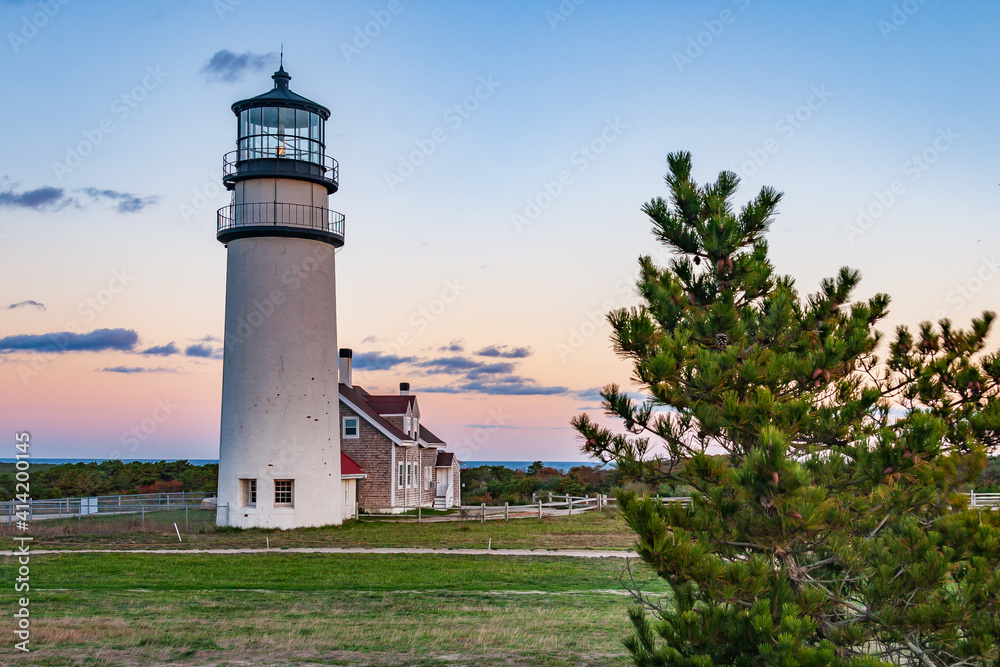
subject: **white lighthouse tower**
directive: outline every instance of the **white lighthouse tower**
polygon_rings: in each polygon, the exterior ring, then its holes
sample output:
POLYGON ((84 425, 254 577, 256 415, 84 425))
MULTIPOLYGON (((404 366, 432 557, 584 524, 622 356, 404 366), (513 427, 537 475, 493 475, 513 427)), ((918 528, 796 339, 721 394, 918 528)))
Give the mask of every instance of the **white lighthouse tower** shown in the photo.
POLYGON ((217 523, 230 526, 284 528, 342 523, 341 461, 339 432, 338 361, 334 250, 344 244, 344 216, 328 208, 328 197, 338 190, 338 163, 326 153, 324 125, 330 110, 289 90, 290 75, 281 66, 273 76, 274 89, 260 95, 231 105, 238 120, 237 149, 224 157, 224 184, 233 192, 231 204, 219 210, 217 239, 227 247, 226 311, 217 523))

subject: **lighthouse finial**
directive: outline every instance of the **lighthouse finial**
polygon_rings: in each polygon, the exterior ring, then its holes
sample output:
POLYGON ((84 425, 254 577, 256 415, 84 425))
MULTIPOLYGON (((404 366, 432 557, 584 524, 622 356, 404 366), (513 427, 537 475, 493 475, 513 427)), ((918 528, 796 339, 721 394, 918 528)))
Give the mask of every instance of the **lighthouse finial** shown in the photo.
POLYGON ((281 45, 280 53, 280 57, 279 68, 283 69, 283 42, 281 45))

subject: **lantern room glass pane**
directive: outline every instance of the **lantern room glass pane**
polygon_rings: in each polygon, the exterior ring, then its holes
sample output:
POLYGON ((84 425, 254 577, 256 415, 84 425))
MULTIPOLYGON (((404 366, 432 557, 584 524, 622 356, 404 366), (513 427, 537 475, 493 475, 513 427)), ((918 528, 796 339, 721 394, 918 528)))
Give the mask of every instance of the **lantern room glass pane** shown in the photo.
POLYGON ((264 134, 275 134, 278 130, 278 109, 274 107, 265 107, 261 110, 262 116, 262 129, 264 134))
POLYGON ((321 141, 319 128, 320 124, 320 119, 319 114, 311 113, 309 114, 310 126, 310 138, 314 141, 321 141))
POLYGON ((278 134, 292 134, 295 123, 295 110, 287 108, 278 108, 278 134))

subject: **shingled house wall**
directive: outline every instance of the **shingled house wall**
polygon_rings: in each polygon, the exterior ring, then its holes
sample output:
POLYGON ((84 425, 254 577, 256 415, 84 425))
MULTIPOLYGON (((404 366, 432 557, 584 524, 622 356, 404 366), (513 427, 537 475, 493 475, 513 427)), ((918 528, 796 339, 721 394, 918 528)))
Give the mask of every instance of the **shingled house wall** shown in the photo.
POLYGON ((367 477, 360 480, 360 501, 359 506, 363 510, 391 507, 391 487, 394 483, 391 458, 392 450, 385 436, 361 416, 340 402, 341 432, 343 434, 343 418, 347 416, 358 417, 359 429, 359 439, 341 438, 341 450, 361 466, 367 477))

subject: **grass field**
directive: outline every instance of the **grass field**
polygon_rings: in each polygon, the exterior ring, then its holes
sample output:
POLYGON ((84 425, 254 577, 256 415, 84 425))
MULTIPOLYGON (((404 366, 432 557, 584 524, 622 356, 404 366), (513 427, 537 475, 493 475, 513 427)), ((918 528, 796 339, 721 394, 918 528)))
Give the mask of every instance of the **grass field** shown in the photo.
MULTIPOLYGON (((131 665, 168 663, 178 665, 340 664, 349 665, 624 665, 621 639, 629 633, 624 611, 630 600, 620 594, 621 559, 431 555, 313 555, 291 554, 213 555, 119 554, 36 554, 31 561, 32 654, 17 654, 8 642, 0 648, 0 663, 43 665, 131 665)), ((663 591, 662 584, 638 567, 644 590, 663 591)), ((16 562, 7 556, 0 569, 3 580, 13 582, 16 562)), ((5 609, 13 607, 13 587, 5 585, 0 596, 5 609)))
MULTIPOLYGON (((36 537, 35 548, 79 548, 86 547, 123 549, 159 547, 174 548, 263 548, 268 539, 272 548, 341 546, 362 547, 472 547, 485 548, 491 539, 493 548, 549 548, 630 549, 635 538, 616 511, 588 512, 580 515, 504 521, 492 520, 484 524, 477 521, 408 523, 386 520, 350 521, 339 527, 284 531, 251 529, 247 530, 215 529, 213 511, 189 512, 190 532, 184 533, 184 511, 166 511, 147 514, 144 524, 134 515, 35 522, 32 530, 36 537), (178 522, 184 541, 179 544, 172 523, 178 522)), ((6 527, 0 534, 8 534, 11 529, 6 527)))

